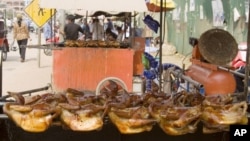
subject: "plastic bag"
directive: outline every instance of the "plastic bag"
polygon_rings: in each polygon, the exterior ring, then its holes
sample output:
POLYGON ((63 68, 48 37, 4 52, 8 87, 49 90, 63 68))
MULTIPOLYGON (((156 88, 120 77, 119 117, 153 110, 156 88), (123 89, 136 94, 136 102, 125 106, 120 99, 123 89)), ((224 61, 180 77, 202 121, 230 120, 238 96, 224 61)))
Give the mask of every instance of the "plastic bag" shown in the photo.
POLYGON ((150 69, 150 65, 149 61, 146 57, 145 54, 142 54, 142 63, 144 67, 144 69, 149 70, 150 69))
POLYGON ((144 23, 152 30, 156 33, 158 32, 158 29, 160 25, 158 21, 154 20, 150 15, 149 15, 145 16, 145 18, 143 20, 144 23))

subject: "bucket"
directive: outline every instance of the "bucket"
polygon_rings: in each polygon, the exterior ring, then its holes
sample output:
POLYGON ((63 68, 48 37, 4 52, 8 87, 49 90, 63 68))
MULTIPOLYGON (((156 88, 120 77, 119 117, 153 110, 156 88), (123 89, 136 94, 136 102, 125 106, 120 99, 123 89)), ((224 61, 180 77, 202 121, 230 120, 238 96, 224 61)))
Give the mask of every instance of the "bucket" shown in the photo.
POLYGON ((133 92, 139 94, 143 94, 143 81, 141 77, 139 76, 135 76, 133 79, 133 92))

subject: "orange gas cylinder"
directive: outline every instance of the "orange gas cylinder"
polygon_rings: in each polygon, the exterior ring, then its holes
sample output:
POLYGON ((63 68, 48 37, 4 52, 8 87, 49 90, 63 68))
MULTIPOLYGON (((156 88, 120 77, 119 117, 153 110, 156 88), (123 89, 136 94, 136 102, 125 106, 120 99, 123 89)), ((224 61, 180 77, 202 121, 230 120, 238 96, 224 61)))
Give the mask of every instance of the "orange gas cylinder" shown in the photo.
POLYGON ((229 72, 222 70, 213 70, 206 68, 202 67, 198 65, 193 64, 187 69, 186 74, 186 75, 190 77, 194 80, 204 85, 205 95, 224 94, 234 93, 236 88, 236 83, 233 74, 232 74, 229 72))

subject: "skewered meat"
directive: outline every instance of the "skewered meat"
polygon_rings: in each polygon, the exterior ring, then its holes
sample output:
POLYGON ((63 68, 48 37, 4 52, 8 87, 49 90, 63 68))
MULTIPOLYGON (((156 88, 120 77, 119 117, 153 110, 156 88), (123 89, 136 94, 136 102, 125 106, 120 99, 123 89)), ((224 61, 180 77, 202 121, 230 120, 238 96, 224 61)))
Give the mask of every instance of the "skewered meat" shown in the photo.
POLYGON ((60 112, 60 110, 55 107, 48 105, 50 104, 43 103, 31 105, 21 105, 18 103, 7 103, 3 106, 3 110, 6 115, 11 119, 20 127, 24 130, 30 132, 42 132, 46 130, 50 125, 52 122, 52 120, 58 116, 60 112))
POLYGON ((102 105, 99 101, 99 97, 91 93, 85 93, 74 89, 68 88, 65 96, 67 100, 67 102, 62 103, 62 102, 58 104, 61 110, 60 118, 63 123, 70 129, 74 131, 88 131, 97 130, 101 129, 103 125, 103 121, 102 117, 105 106, 102 105))
POLYGON ((75 47, 76 45, 75 46, 75 41, 73 40, 66 40, 64 44, 66 45, 64 46, 71 47, 75 47))
POLYGON ((98 40, 100 41, 96 40, 85 41, 79 40, 76 41, 72 40, 66 40, 64 44, 67 47, 109 47, 118 48, 120 47, 120 43, 116 41, 104 41, 98 40))
POLYGON ((168 105, 159 107, 159 105, 151 104, 149 107, 150 114, 156 119, 157 119, 159 125, 166 134, 173 135, 181 135, 189 133, 193 133, 196 131, 198 122, 199 122, 199 118, 201 114, 201 106, 187 107, 176 107, 168 105))
POLYGON ((229 104, 222 106, 210 106, 204 107, 202 115, 202 119, 206 121, 208 121, 212 124, 225 124, 229 125, 230 124, 234 124, 239 123, 246 124, 245 121, 247 107, 247 103, 245 102, 239 102, 241 103, 229 104))
POLYGON ((190 93, 183 91, 176 94, 167 95, 162 93, 152 92, 140 95, 129 93, 123 89, 115 82, 110 80, 108 85, 105 85, 101 90, 100 95, 82 92, 74 89, 69 88, 65 94, 54 94, 48 93, 41 95, 29 96, 25 97, 18 93, 9 93, 15 100, 15 102, 7 103, 3 106, 4 113, 25 131, 34 132, 41 132, 46 130, 51 125, 52 121, 60 120, 66 127, 74 131, 87 131, 100 130, 103 126, 103 122, 104 116, 108 115, 109 118, 122 134, 132 134, 150 131, 156 122, 166 134, 173 135, 181 135, 189 133, 194 133, 197 129, 197 124, 202 120, 204 133, 212 133, 229 130, 229 125, 234 124, 247 124, 248 120, 246 115, 247 105, 246 101, 235 103, 235 100, 229 95, 216 95, 204 97, 198 93, 190 93))
POLYGON ((159 125, 164 132, 169 135, 174 135, 174 136, 187 134, 188 133, 194 133, 197 129, 197 125, 199 122, 199 120, 194 120, 194 122, 192 122, 185 126, 179 128, 177 127, 173 127, 171 123, 171 121, 163 120, 159 123, 159 125))
POLYGON ((111 110, 108 114, 110 119, 112 122, 118 129, 122 134, 129 134, 140 133, 146 131, 151 131, 151 130, 153 126, 156 122, 156 120, 151 118, 148 112, 147 108, 143 107, 134 107, 130 108, 119 109, 115 108, 111 108, 111 110))
POLYGON ((11 119, 20 127, 24 130, 30 132, 42 132, 46 130, 50 125, 52 122, 52 120, 58 116, 60 112, 59 110, 46 104, 36 105, 34 107, 22 105, 13 105, 10 103, 8 103, 4 105, 3 109, 5 114, 11 119))
POLYGON ((89 40, 91 41, 86 41, 86 47, 98 47, 98 42, 93 40, 89 40))
POLYGON ((131 134, 138 133, 146 131, 150 131, 152 129, 153 125, 156 121, 150 117, 150 116, 146 107, 142 106, 143 102, 143 100, 141 96, 133 94, 131 94, 124 90, 119 88, 119 87, 114 81, 110 80, 108 85, 104 86, 104 87, 101 91, 101 95, 105 95, 103 96, 106 97, 105 102, 106 107, 104 113, 105 116, 107 113, 111 121, 118 129, 122 134, 131 134))
POLYGON ((73 131, 89 131, 98 130, 102 128, 103 124, 102 114, 105 107, 93 104, 87 104, 83 106, 79 106, 66 104, 59 104, 62 110, 60 117, 62 122, 73 131))
POLYGON ((107 47, 108 44, 104 41, 98 41, 98 46, 101 47, 107 47))
POLYGON ((96 103, 98 98, 99 97, 95 97, 97 96, 91 93, 89 95, 89 93, 87 94, 86 92, 86 94, 80 91, 79 91, 69 88, 68 90, 67 88, 66 98, 69 104, 74 105, 83 105, 92 103, 96 103))
POLYGON ((79 40, 75 41, 76 48, 77 47, 85 47, 85 41, 79 40))
POLYGON ((108 43, 107 43, 109 47, 113 47, 116 48, 120 47, 120 43, 116 41, 108 41, 108 43))
POLYGON ((191 104, 190 98, 189 94, 181 92, 181 93, 177 94, 173 96, 167 96, 162 99, 159 99, 155 101, 149 105, 149 112, 153 118, 154 117, 157 120, 159 125, 163 131, 167 134, 172 135, 181 135, 189 133, 193 133, 195 132, 197 128, 197 124, 199 123, 200 119, 199 120, 201 113, 201 106, 199 103, 191 104))
POLYGON ((219 95, 217 96, 212 96, 206 97, 206 98, 203 103, 203 111, 201 117, 201 119, 203 123, 203 132, 206 133, 212 133, 224 131, 229 131, 229 125, 234 124, 246 124, 248 123, 247 112, 247 104, 245 101, 234 103, 232 101, 232 97, 229 95, 219 95))
POLYGON ((215 106, 215 107, 220 105, 221 106, 228 104, 231 104, 233 101, 233 97, 229 95, 212 95, 210 96, 206 96, 204 102, 203 100, 203 105, 206 106, 215 106))
POLYGON ((55 119, 60 113, 60 109, 57 108, 52 101, 54 101, 50 98, 49 97, 50 100, 46 99, 46 98, 49 94, 45 96, 35 96, 28 99, 23 97, 21 94, 17 93, 9 93, 12 97, 16 99, 16 102, 11 103, 7 103, 3 106, 3 110, 6 115, 11 119, 20 127, 24 130, 30 132, 42 132, 46 130, 51 124, 54 118, 55 119), (46 100, 48 100, 51 103, 46 103, 46 100))
POLYGON ((188 107, 192 106, 201 105, 204 99, 204 96, 200 95, 202 94, 196 93, 189 93, 185 91, 182 91, 178 93, 173 96, 173 104, 178 107, 180 106, 182 107, 186 106, 188 107))

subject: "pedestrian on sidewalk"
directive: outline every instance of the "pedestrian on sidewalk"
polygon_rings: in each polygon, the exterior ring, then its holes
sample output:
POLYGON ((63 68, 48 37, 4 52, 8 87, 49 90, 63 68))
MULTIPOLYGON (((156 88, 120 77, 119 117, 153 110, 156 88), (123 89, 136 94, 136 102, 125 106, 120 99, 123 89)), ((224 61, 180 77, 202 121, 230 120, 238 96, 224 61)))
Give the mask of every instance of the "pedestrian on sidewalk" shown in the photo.
POLYGON ((17 20, 13 25, 13 39, 16 40, 17 40, 18 48, 19 46, 19 51, 21 59, 21 62, 24 62, 25 60, 26 48, 22 46, 26 46, 28 42, 28 40, 30 37, 28 27, 24 20, 23 22, 22 16, 21 14, 17 14, 17 20))
POLYGON ((52 23, 50 19, 45 25, 43 29, 44 35, 44 37, 47 44, 48 39, 49 40, 54 40, 52 39, 54 36, 54 31, 53 33, 52 23))

